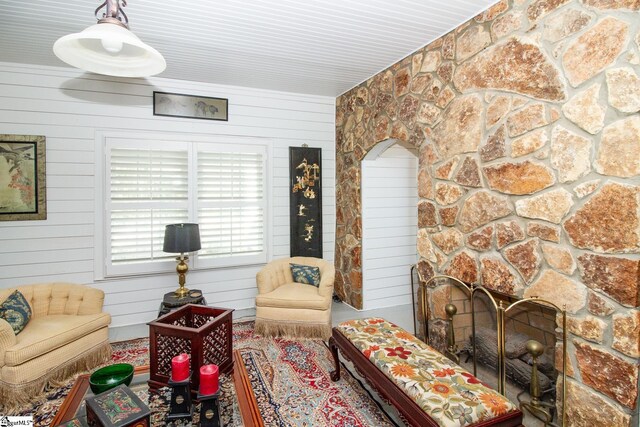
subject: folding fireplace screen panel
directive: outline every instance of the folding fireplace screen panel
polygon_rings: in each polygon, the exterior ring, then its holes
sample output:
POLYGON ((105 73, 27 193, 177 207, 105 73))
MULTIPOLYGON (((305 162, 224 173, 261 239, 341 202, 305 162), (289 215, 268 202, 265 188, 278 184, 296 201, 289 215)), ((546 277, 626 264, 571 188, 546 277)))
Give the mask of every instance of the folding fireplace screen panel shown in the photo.
POLYGON ((322 241, 322 208, 321 185, 321 148, 301 147, 289 147, 290 200, 290 256, 305 256, 321 258, 323 254, 322 241))
POLYGON ((567 342, 567 312, 565 307, 560 307, 549 301, 535 296, 522 299, 495 291, 473 283, 466 283, 448 275, 435 275, 426 280, 417 272, 418 279, 417 306, 414 312, 418 331, 423 334, 425 342, 456 363, 469 369, 469 357, 472 361, 473 374, 491 385, 497 382, 498 391, 518 403, 521 410, 543 422, 545 426, 555 427, 567 425, 567 414, 557 402, 566 402, 567 342), (507 377, 512 387, 507 390, 507 377), (557 334, 556 327, 561 327, 561 333, 557 334), (484 368, 478 372, 479 363, 484 368))

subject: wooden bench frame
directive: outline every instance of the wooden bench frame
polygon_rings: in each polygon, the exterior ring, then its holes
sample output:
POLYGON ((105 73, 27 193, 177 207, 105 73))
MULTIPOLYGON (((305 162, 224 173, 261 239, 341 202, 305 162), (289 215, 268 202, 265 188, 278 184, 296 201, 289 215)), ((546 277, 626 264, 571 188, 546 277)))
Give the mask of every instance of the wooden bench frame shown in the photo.
MULTIPOLYGON (((381 371, 357 348, 340 332, 334 327, 332 331, 332 336, 329 340, 329 344, 335 363, 335 370, 331 372, 331 379, 337 382, 340 378, 340 372, 339 349, 344 358, 351 361, 358 371, 386 402, 394 406, 399 412, 401 417, 407 424, 417 427, 438 427, 437 423, 420 407, 381 371)), ((484 427, 488 426, 505 427, 522 427, 523 412, 517 410, 508 414, 497 417, 491 420, 470 425, 469 427, 484 427)))

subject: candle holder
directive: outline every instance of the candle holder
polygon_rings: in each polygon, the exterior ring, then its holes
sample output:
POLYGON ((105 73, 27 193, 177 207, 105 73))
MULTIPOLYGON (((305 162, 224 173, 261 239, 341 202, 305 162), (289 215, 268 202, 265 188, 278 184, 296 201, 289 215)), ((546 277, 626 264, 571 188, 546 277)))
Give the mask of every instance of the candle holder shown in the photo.
POLYGON ((217 392, 209 395, 202 395, 198 392, 197 398, 201 403, 199 422, 199 427, 222 427, 222 425, 219 402, 220 387, 217 392))
POLYGON ((190 380, 191 374, 189 377, 181 381, 173 381, 173 378, 169 378, 168 385, 171 389, 171 395, 169 413, 167 417, 169 420, 185 418, 191 418, 193 413, 190 389, 190 380))

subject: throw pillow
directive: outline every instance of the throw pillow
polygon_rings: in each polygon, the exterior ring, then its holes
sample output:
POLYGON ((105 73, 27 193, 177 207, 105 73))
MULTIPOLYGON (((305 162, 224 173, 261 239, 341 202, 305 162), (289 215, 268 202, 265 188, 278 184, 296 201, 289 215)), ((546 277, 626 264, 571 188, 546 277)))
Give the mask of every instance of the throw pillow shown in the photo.
POLYGON ((23 330, 30 319, 32 313, 28 302, 23 295, 23 294, 16 290, 0 305, 0 317, 7 321, 10 324, 16 335, 23 330))
POLYGON ((295 282, 311 285, 319 288, 320 280, 320 269, 317 267, 295 264, 290 263, 291 271, 295 282))

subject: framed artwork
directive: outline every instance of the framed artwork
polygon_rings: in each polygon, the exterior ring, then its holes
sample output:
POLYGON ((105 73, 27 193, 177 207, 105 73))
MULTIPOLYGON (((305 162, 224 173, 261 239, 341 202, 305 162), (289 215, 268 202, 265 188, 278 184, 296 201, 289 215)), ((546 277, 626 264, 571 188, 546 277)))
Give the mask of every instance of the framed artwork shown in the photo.
POLYGON ((207 97, 153 91, 154 102, 153 107, 153 114, 159 116, 179 117, 200 119, 213 120, 228 121, 228 99, 207 97))
POLYGON ((35 220, 46 220, 46 187, 45 136, 18 135, 0 134, 0 221, 35 220))
POLYGON ((322 234, 321 152, 321 148, 303 147, 289 147, 290 203, 290 256, 305 256, 323 258, 322 234))

